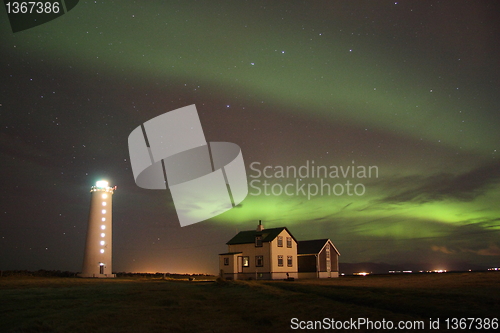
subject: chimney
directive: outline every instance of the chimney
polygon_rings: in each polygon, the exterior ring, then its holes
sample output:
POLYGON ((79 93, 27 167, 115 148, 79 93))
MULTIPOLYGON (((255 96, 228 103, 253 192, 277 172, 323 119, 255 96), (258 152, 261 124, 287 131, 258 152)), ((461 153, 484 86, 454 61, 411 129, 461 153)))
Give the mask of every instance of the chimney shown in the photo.
POLYGON ((260 219, 259 222, 258 226, 256 230, 259 232, 259 231, 263 231, 264 229, 263 225, 262 224, 260 219))

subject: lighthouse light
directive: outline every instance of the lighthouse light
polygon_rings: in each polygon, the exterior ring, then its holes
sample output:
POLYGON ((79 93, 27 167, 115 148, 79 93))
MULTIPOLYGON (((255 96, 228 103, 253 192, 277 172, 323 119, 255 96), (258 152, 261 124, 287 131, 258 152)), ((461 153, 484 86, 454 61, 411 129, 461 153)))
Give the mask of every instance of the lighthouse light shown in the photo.
POLYGON ((97 181, 96 183, 96 187, 100 188, 104 188, 108 187, 108 182, 106 181, 100 180, 102 181, 97 181))

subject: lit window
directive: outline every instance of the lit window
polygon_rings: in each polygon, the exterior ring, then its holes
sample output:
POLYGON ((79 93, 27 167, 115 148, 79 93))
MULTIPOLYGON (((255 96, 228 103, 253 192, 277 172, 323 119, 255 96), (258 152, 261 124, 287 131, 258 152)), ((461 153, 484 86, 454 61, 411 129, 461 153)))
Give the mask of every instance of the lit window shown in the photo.
POLYGON ((106 229, 106 226, 105 225, 101 225, 101 229, 104 230, 106 229))
POLYGON ((105 245, 105 241, 100 241, 100 245, 105 245))
POLYGON ((102 214, 105 214, 106 212, 107 211, 103 209, 102 212, 102 214))
POLYGON ((102 249, 101 248, 100 253, 104 253, 104 249, 102 249))
POLYGON ((278 255, 278 265, 279 267, 283 267, 283 255, 278 255))
POLYGON ((102 202, 102 206, 106 206, 108 204, 106 202, 102 202))
POLYGON ((242 259, 242 263, 243 267, 249 267, 249 258, 248 256, 244 256, 242 259))
POLYGON ((283 236, 278 236, 277 246, 279 247, 283 247, 283 236))
POLYGON ((102 194, 102 198, 105 199, 107 198, 107 194, 102 194))
POLYGON ((106 218, 102 218, 103 223, 105 220, 106 222, 106 218))
POLYGON ((101 233, 101 237, 105 237, 105 233, 101 233))

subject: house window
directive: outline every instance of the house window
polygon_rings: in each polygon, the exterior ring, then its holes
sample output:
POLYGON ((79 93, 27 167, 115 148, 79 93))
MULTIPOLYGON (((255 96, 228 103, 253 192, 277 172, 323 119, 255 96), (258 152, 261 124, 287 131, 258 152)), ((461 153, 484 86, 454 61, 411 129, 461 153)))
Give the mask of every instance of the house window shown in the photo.
POLYGON ((247 256, 243 256, 242 259, 242 266, 245 267, 249 267, 249 257, 247 256))
POLYGON ((283 247, 283 236, 278 236, 277 246, 279 247, 283 247))
POLYGON ((292 267, 293 265, 292 256, 287 256, 287 265, 288 267, 292 267))
POLYGON ((259 235, 255 237, 255 245, 256 247, 260 247, 264 246, 262 244, 262 236, 259 235))
POLYGON ((283 267, 283 255, 278 255, 278 265, 279 267, 283 267))
POLYGON ((255 266, 258 267, 263 267, 263 256, 256 256, 255 259, 255 266))
POLYGON ((292 239, 291 237, 287 237, 287 248, 292 248, 292 239))
POLYGON ((224 265, 227 265, 225 266, 229 265, 229 258, 225 257, 224 260, 224 265))

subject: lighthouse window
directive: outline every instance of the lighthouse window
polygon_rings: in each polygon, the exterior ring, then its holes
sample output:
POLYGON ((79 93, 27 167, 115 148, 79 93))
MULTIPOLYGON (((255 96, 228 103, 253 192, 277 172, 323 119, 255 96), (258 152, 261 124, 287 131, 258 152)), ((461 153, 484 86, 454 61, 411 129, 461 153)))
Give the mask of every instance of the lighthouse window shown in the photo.
POLYGON ((105 245, 105 241, 100 241, 100 245, 105 245))
POLYGON ((106 212, 107 211, 103 209, 102 212, 102 214, 105 214, 106 212))
POLYGON ((101 237, 105 237, 105 233, 101 233, 101 237))
POLYGON ((102 249, 101 248, 100 253, 104 253, 104 249, 102 249))
POLYGON ((107 198, 107 194, 102 194, 102 198, 105 199, 107 198))
POLYGON ((101 229, 104 230, 106 229, 106 226, 105 225, 101 225, 101 229))
POLYGON ((108 204, 106 202, 102 202, 102 206, 106 206, 108 204))
POLYGON ((103 223, 105 220, 106 222, 106 218, 102 218, 103 223))

